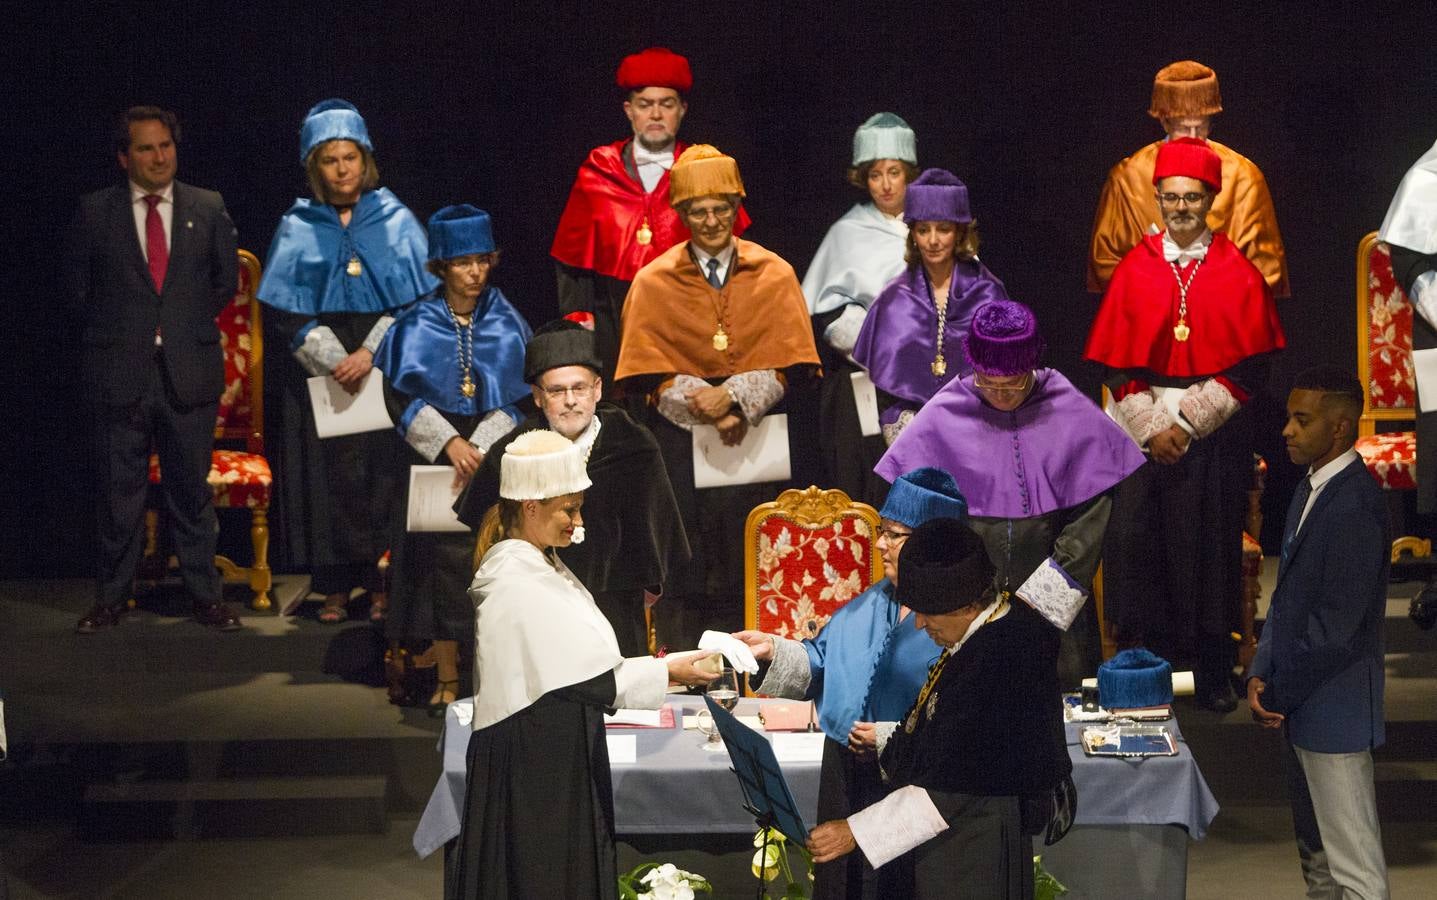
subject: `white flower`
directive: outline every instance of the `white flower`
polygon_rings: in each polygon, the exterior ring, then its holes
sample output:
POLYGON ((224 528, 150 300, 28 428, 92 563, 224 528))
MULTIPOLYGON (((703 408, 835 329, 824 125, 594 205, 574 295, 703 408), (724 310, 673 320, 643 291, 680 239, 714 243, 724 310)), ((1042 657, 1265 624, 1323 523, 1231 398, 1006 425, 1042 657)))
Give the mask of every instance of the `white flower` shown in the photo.
POLYGON ((571 535, 571 543, 576 545, 583 543, 585 536, 585 531, 584 526, 575 526, 571 535))

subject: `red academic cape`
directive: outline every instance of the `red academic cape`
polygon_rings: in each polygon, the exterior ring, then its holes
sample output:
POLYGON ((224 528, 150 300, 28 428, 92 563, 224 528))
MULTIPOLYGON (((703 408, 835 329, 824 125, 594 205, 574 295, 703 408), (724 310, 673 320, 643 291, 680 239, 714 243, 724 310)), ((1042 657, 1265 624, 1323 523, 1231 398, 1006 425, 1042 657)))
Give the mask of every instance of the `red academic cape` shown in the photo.
MULTIPOLYGON (((627 282, 644 266, 675 244, 688 239, 689 233, 678 214, 669 204, 669 172, 664 172, 652 191, 645 193, 641 180, 630 174, 625 164, 631 138, 594 148, 579 168, 549 254, 563 264, 627 282), (649 244, 641 244, 636 238, 645 222, 652 235, 649 244)), ((751 221, 741 208, 733 232, 740 235, 751 221)), ((676 141, 674 149, 676 159, 688 145, 676 141)))
POLYGON ((1142 369, 1164 377, 1199 378, 1217 375, 1249 357, 1285 347, 1285 339, 1271 291, 1261 273, 1224 234, 1214 234, 1205 259, 1194 276, 1191 263, 1179 270, 1184 280, 1193 277, 1188 292, 1186 322, 1191 332, 1188 341, 1176 341, 1173 331, 1181 298, 1177 277, 1162 254, 1162 235, 1149 235, 1122 258, 1103 297, 1086 346, 1085 358, 1119 370, 1142 369))

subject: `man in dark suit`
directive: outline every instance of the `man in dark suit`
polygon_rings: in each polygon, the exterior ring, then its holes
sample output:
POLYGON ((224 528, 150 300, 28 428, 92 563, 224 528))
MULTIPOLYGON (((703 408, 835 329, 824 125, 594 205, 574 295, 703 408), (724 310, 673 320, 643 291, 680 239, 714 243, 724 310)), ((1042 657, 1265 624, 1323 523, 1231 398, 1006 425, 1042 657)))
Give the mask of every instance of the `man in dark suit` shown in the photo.
POLYGON ((224 367, 215 318, 233 295, 237 284, 236 233, 219 194, 175 181, 178 123, 172 112, 143 105, 129 109, 120 119, 116 137, 117 160, 128 176, 126 182, 83 197, 72 226, 66 261, 67 296, 83 326, 83 384, 92 406, 98 475, 98 580, 95 606, 75 625, 78 633, 90 633, 115 625, 127 599, 141 552, 149 456, 153 446, 159 455, 166 514, 184 582, 200 624, 224 631, 239 629, 240 621, 221 601, 220 581, 214 562, 218 524, 208 483, 218 399, 223 389, 224 367))
POLYGON ((1376 808, 1371 751, 1384 742, 1383 699, 1384 686, 1383 631, 1390 546, 1383 494, 1353 447, 1363 404, 1361 385, 1353 375, 1338 367, 1320 366, 1301 373, 1288 399, 1284 437, 1291 460, 1308 468, 1288 511, 1277 583, 1247 683, 1247 697, 1255 722, 1284 732, 1287 744, 1288 783, 1301 865, 1310 897, 1388 898, 1388 884, 1376 808))

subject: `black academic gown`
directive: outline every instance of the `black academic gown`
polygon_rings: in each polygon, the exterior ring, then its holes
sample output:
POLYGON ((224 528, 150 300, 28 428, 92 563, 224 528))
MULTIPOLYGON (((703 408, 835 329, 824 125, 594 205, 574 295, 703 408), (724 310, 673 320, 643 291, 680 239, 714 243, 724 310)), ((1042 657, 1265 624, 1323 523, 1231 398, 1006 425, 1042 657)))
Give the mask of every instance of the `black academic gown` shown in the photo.
POLYGON ((813 317, 815 337, 824 376, 815 388, 810 388, 816 396, 816 417, 817 449, 825 487, 841 489, 853 499, 881 508, 889 488, 888 482, 873 471, 888 448, 881 434, 863 436, 859 420, 852 383, 852 375, 863 370, 822 338, 824 330, 847 309, 846 305, 813 317))
POLYGON ((617 696, 613 670, 588 680, 546 693, 532 705, 472 734, 467 753, 468 782, 454 900, 554 900, 612 900, 617 897, 617 866, 614 845, 614 809, 603 714, 617 696))
POLYGON ((980 628, 946 663, 926 701, 914 707, 887 742, 880 762, 894 789, 910 785, 923 788, 948 823, 949 829, 878 871, 901 880, 904 868, 911 865, 912 885, 895 884, 889 895, 928 898, 960 896, 977 900, 1009 900, 1033 896, 1031 836, 1047 822, 1046 798, 1072 768, 1066 749, 1059 688, 1053 661, 1032 649, 1048 642, 1052 626, 1019 600, 1005 616, 980 628))
MULTIPOLYGON (((592 485, 585 493, 583 514, 586 540, 557 550, 561 559, 593 595, 598 606, 613 627, 624 657, 648 655, 643 592, 648 589, 657 593, 671 575, 689 561, 690 548, 658 446, 652 434, 617 406, 602 401, 595 412, 601 427, 586 466, 592 485)), ((507 444, 523 432, 549 428, 546 419, 540 414, 531 416, 491 448, 474 479, 454 507, 461 521, 477 530, 486 511, 499 499, 500 464, 507 444)))

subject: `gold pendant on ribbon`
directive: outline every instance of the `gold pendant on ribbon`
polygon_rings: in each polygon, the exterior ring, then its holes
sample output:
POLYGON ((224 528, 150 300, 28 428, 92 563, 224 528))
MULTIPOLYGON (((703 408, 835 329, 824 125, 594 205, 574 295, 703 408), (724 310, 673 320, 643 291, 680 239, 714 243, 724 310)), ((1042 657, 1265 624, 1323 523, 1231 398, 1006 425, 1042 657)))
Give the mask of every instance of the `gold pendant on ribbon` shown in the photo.
POLYGON ((639 245, 646 246, 651 243, 653 234, 646 217, 636 232, 636 240, 639 245))
POLYGON ((362 271, 361 264, 357 257, 352 257, 348 262, 346 269, 347 275, 356 277, 360 275, 362 271))
POLYGON ((461 393, 467 398, 472 398, 476 392, 476 385, 467 375, 461 385, 461 393))
POLYGON ((1173 333, 1176 340, 1180 342, 1185 342, 1189 339, 1190 333, 1190 329, 1184 320, 1180 320, 1173 328, 1173 333))
POLYGON ((728 335, 721 328, 712 336, 712 345, 715 350, 719 351, 723 351, 727 350, 729 343, 728 335))
POLYGON ((931 371, 935 377, 943 377, 946 373, 946 361, 940 356, 933 361, 931 365, 931 371))

